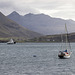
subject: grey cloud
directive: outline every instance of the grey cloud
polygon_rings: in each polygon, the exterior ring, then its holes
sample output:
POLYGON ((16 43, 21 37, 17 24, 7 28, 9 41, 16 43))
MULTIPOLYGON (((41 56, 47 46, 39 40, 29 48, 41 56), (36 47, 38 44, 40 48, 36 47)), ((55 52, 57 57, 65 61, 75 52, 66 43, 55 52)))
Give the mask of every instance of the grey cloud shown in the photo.
POLYGON ((67 1, 63 0, 1 0, 3 1, 0 0, 0 10, 4 12, 6 13, 5 14, 10 12, 15 11, 19 12, 20 14, 23 13, 21 14, 28 13, 40 13, 40 12, 53 16, 55 16, 62 17, 60 16, 65 17, 69 17, 69 15, 65 15, 63 12, 70 14, 74 14, 75 4, 75 0, 65 0, 67 1), (5 9, 6 9, 7 12, 5 12, 5 9))
POLYGON ((33 2, 32 1, 31 6, 35 6, 36 8, 43 9, 47 9, 45 10, 51 9, 55 9, 65 4, 65 1, 60 0, 62 1, 56 0, 51 1, 53 0, 49 1, 51 0, 46 1, 40 0, 38 1, 33 2))
POLYGON ((8 8, 13 6, 13 4, 10 0, 9 2, 0 2, 0 8, 8 8))

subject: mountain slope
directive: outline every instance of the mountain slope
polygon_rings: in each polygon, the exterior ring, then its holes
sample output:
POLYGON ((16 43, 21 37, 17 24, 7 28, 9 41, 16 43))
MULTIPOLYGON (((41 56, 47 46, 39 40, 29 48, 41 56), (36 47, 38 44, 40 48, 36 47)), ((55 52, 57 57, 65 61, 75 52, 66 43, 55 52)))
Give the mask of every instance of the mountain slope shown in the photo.
POLYGON ((64 31, 65 27, 65 22, 67 25, 68 31, 71 32, 75 32, 75 28, 74 30, 75 26, 75 21, 71 20, 66 20, 58 18, 54 18, 44 14, 35 14, 37 15, 33 14, 30 13, 23 16, 20 15, 16 12, 12 12, 12 13, 8 15, 8 19, 9 18, 15 21, 19 24, 20 24, 29 29, 46 35, 55 34, 59 34, 57 33, 61 34, 59 33, 65 33, 65 29, 64 31))
POLYGON ((22 26, 21 26, 15 22, 9 19, 0 12, 0 37, 18 37, 31 38, 35 37, 40 36, 40 34, 29 30, 27 29, 22 26))

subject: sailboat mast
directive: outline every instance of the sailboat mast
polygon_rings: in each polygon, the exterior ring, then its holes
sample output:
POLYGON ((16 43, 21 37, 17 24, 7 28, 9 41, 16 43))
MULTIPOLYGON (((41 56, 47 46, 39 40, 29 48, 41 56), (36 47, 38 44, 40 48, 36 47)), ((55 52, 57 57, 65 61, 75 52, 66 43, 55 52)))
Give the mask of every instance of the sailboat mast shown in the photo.
POLYGON ((63 52, 63 37, 61 32, 61 41, 62 43, 61 48, 63 52))
POLYGON ((65 25, 66 36, 66 45, 68 42, 68 38, 67 40, 68 33, 66 24, 65 25))
POLYGON ((66 35, 66 49, 68 49, 67 43, 68 45, 69 43, 69 47, 71 51, 71 48, 70 43, 68 39, 69 39, 68 36, 68 32, 66 24, 65 23, 65 27, 66 35))

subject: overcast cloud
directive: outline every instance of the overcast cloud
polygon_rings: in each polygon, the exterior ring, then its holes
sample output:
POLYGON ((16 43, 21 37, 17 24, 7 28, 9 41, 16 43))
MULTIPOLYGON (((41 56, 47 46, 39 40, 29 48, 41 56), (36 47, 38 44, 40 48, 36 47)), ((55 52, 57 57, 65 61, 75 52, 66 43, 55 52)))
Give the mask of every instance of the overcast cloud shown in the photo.
POLYGON ((24 15, 28 13, 32 13, 36 14, 41 13, 47 14, 53 17, 55 17, 67 19, 71 19, 75 20, 75 0, 0 0, 0 10, 3 14, 7 15, 11 13, 12 11, 16 11, 22 15, 24 15))

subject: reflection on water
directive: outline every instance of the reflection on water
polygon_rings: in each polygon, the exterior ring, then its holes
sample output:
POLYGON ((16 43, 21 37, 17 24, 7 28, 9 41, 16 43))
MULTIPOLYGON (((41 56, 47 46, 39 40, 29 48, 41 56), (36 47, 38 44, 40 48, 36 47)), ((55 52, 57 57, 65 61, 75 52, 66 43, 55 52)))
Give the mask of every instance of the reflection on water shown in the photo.
POLYGON ((1 42, 0 47, 0 75, 74 75, 75 73, 75 56, 74 58, 75 52, 75 43, 71 43, 73 53, 72 54, 70 59, 59 59, 58 56, 58 52, 61 48, 61 44, 59 43, 20 43, 13 45, 11 45, 3 44, 1 42))

